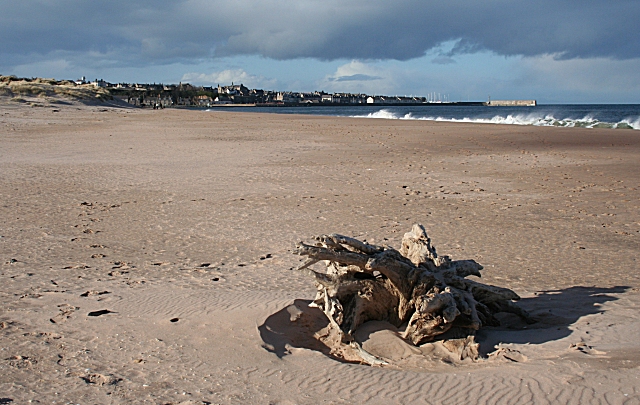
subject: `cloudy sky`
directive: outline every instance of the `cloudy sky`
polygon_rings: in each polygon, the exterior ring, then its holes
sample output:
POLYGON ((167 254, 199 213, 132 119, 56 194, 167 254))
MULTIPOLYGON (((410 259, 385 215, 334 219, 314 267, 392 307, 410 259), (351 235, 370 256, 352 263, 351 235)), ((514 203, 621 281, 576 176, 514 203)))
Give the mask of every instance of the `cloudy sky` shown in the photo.
POLYGON ((193 83, 202 85, 242 83, 249 87, 278 90, 345 92, 397 95, 424 95, 434 92, 448 95, 449 100, 536 99, 541 103, 640 103, 640 0, 259 0, 0 0, 0 74, 74 79, 83 76, 117 82, 193 83))

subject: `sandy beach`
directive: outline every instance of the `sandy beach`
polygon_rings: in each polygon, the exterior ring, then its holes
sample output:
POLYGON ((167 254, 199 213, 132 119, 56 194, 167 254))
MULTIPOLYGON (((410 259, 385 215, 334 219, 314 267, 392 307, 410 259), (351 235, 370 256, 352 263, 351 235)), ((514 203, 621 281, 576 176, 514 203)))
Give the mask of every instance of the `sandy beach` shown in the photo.
POLYGON ((36 107, 3 103, 0 114, 0 403, 147 404, 530 404, 639 404, 640 396, 640 133, 630 130, 533 127, 168 109, 155 111, 70 103, 36 107), (482 328, 477 335, 483 359, 463 364, 419 360, 397 341, 372 340, 370 347, 405 366, 373 366, 336 361, 318 348, 313 335, 321 327, 296 316, 316 294, 312 278, 296 269, 303 259, 291 253, 296 242, 333 232, 396 248, 413 223, 423 224, 440 252, 456 259, 473 259, 484 266, 482 282, 512 289, 523 298, 519 303, 539 321, 529 326, 507 319, 503 326, 482 328), (498 349, 510 356, 489 356, 498 349))

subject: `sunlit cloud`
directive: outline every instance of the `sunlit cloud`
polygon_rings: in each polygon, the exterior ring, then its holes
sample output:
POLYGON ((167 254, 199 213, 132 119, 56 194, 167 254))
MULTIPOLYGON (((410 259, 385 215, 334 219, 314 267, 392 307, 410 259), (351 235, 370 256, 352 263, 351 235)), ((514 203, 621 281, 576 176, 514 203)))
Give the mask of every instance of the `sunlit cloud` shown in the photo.
POLYGON ((246 86, 256 88, 272 88, 277 84, 277 80, 273 79, 269 79, 262 76, 254 75, 248 73, 242 69, 235 69, 231 70, 225 70, 217 72, 208 73, 187 73, 182 76, 181 81, 199 85, 215 85, 219 84, 224 85, 228 85, 232 83, 237 84, 243 84, 246 86))

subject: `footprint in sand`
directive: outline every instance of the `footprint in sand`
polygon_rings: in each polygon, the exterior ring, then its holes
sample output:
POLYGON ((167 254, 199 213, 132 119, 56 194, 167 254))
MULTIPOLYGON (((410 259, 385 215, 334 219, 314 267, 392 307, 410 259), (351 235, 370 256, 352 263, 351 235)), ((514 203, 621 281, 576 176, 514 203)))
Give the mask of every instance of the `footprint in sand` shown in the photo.
POLYGON ((123 380, 112 375, 105 375, 96 373, 92 373, 84 376, 79 377, 83 380, 88 384, 92 384, 101 386, 106 385, 114 385, 123 380))
POLYGON ((68 304, 57 305, 60 311, 57 315, 53 316, 55 317, 50 318, 50 322, 57 324, 63 323, 67 321, 71 316, 74 312, 80 309, 79 307, 75 307, 68 304))
POLYGON ((108 291, 100 291, 90 290, 83 293, 79 295, 82 297, 86 297, 99 295, 110 294, 110 292, 108 291))
POLYGON ((501 347, 488 355, 489 360, 506 360, 514 362, 523 362, 527 361, 527 357, 518 350, 502 347, 501 347))
POLYGON ((15 355, 8 358, 9 364, 12 367, 18 368, 20 369, 29 368, 38 363, 35 358, 31 357, 18 355, 15 355))
POLYGON ((119 276, 124 275, 129 273, 129 269, 136 267, 134 266, 130 266, 125 262, 115 261, 117 262, 113 262, 113 264, 112 271, 107 274, 110 276, 119 276))
POLYGON ((573 350, 578 351, 585 354, 592 355, 604 355, 607 353, 606 352, 595 349, 591 346, 590 346, 583 342, 581 342, 577 343, 571 344, 569 348, 573 350))
POLYGON ((92 317, 96 317, 112 313, 116 313, 116 312, 108 310, 109 309, 102 309, 104 310, 93 311, 88 313, 87 316, 92 317))
POLYGON ((83 264, 80 264, 76 265, 71 265, 63 267, 63 269, 67 270, 70 269, 86 269, 91 268, 90 266, 83 264))
POLYGON ((113 265, 112 269, 128 269, 131 267, 125 262, 119 261, 115 261, 114 263, 113 261, 113 265))

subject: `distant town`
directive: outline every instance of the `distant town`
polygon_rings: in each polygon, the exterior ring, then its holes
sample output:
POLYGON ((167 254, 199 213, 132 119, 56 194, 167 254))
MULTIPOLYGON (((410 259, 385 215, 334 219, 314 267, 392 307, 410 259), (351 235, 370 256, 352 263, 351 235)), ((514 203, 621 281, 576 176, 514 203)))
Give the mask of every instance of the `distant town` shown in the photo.
POLYGON ((449 101, 448 96, 434 93, 422 97, 414 96, 391 96, 345 93, 327 93, 323 91, 307 92, 276 91, 256 89, 250 89, 242 84, 234 84, 223 86, 195 86, 187 83, 169 84, 110 83, 101 79, 97 79, 91 82, 87 82, 84 77, 74 82, 78 85, 88 84, 108 90, 114 98, 136 106, 157 108, 174 107, 259 106, 320 106, 359 105, 397 105, 420 104, 445 105, 491 105, 536 106, 536 100, 498 100, 483 102, 465 101, 449 101))
POLYGON ((145 108, 157 108, 248 106, 259 107, 358 106, 396 106, 417 105, 440 106, 537 106, 536 100, 502 100, 472 101, 451 101, 447 94, 431 93, 425 96, 401 96, 371 95, 360 93, 328 93, 323 91, 307 92, 277 91, 257 89, 250 89, 242 84, 207 86, 196 86, 188 83, 170 84, 111 83, 99 78, 89 82, 83 77, 77 80, 61 80, 41 78, 20 78, 16 76, 0 76, 0 95, 13 96, 16 100, 20 100, 20 95, 32 95, 43 96, 56 94, 79 98, 96 98, 103 101, 113 99, 134 106, 145 108))

